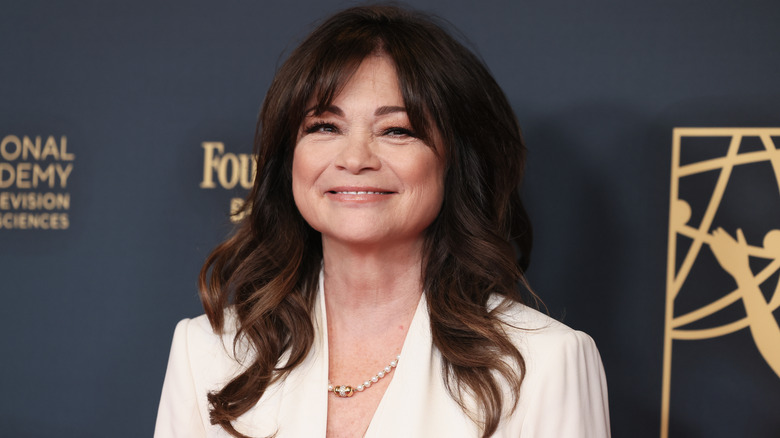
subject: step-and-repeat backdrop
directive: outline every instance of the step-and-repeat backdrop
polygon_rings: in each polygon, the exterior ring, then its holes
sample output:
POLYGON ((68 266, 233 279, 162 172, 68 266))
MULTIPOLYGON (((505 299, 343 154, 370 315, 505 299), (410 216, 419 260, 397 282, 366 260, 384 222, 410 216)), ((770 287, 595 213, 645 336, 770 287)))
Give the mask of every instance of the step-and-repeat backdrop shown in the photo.
MULTIPOLYGON (((780 437, 780 150, 780 1, 598 1, 556 0, 551 2, 427 0, 414 5, 451 21, 488 64, 516 110, 529 146, 528 174, 524 192, 535 226, 535 252, 528 275, 554 316, 592 335, 600 348, 608 379, 613 431, 617 437, 780 437)), ((151 436, 173 328, 178 319, 201 314, 195 279, 206 254, 232 230, 229 214, 255 177, 250 155, 256 114, 277 65, 318 20, 352 3, 340 1, 85 1, 63 2, 33 0, 0 6, 0 304, 0 435, 12 437, 151 436)))

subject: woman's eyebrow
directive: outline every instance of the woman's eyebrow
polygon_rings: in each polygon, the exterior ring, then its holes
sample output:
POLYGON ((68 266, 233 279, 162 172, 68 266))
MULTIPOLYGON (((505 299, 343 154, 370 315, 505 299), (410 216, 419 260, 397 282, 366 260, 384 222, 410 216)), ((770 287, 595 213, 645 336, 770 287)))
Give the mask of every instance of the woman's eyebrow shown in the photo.
POLYGON ((330 113, 334 114, 338 116, 344 116, 344 112, 337 106, 333 105, 330 105, 320 112, 316 112, 317 108, 316 106, 310 108, 305 111, 307 117, 313 116, 317 116, 321 115, 325 113, 330 113))
POLYGON ((376 116, 380 116, 396 112, 406 112, 406 109, 404 107, 396 106, 384 106, 377 108, 377 109, 374 114, 376 116))
MULTIPOLYGON (((344 116, 344 112, 337 106, 333 105, 330 105, 321 112, 316 112, 316 107, 312 107, 306 110, 306 116, 317 116, 321 115, 325 113, 332 113, 338 116, 344 116)), ((374 116, 381 116, 397 112, 406 112, 405 107, 397 106, 381 106, 375 110, 374 116)))

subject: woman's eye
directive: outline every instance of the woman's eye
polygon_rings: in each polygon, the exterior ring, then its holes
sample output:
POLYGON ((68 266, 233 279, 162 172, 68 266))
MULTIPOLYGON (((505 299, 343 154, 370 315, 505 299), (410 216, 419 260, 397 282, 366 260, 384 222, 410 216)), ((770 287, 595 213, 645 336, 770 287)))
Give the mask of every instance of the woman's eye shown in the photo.
POLYGON ((338 133, 338 128, 334 125, 330 123, 318 122, 310 125, 303 130, 308 134, 320 132, 323 133, 338 133))
POLYGON ((415 137, 415 135, 410 129, 406 128, 397 127, 393 127, 385 130, 384 135, 399 137, 415 137))

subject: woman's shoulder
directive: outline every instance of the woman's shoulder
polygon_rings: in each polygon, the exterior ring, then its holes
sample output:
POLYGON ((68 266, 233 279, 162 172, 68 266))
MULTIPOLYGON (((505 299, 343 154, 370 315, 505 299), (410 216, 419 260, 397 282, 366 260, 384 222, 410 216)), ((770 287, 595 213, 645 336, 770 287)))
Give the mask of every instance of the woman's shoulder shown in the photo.
POLYGON ((183 338, 188 345, 216 346, 218 344, 232 344, 233 340, 237 331, 237 318, 233 309, 225 309, 223 313, 223 324, 221 333, 217 333, 213 328, 206 314, 202 314, 196 317, 190 318, 185 318, 179 321, 174 332, 174 339, 179 338, 183 338))
POLYGON ((214 330, 208 317, 205 313, 196 317, 183 319, 177 324, 176 331, 182 330, 186 331, 189 338, 195 342, 212 342, 219 339, 224 340, 229 338, 231 343, 238 329, 238 319, 232 307, 223 310, 223 321, 221 333, 217 334, 214 330))
POLYGON ((183 319, 176 325, 158 412, 155 436, 203 436, 204 428, 209 428, 209 409, 206 394, 222 388, 243 369, 242 361, 237 359, 241 346, 239 342, 234 349, 234 341, 236 330, 236 318, 234 312, 227 310, 225 315, 222 333, 216 333, 205 315, 183 319))
POLYGON ((568 356, 582 350, 592 350, 598 355, 594 340, 587 334, 572 328, 533 308, 521 303, 510 301, 493 300, 492 310, 503 323, 507 334, 524 355, 528 353, 536 360, 543 360, 547 358, 559 358, 563 356, 568 356))
POLYGON ((229 308, 224 311, 223 327, 220 333, 215 332, 206 314, 191 318, 185 318, 178 323, 175 330, 173 342, 174 347, 179 346, 180 354, 186 354, 193 372, 197 373, 202 366, 203 373, 233 375, 250 352, 247 343, 235 339, 238 329, 238 320, 234 311, 229 308), (213 373, 217 370, 221 370, 222 372, 213 373))
POLYGON ((522 436, 557 437, 569 436, 592 437, 606 437, 610 435, 606 379, 599 353, 592 338, 584 332, 574 329, 526 305, 514 302, 506 302, 498 305, 493 310, 504 324, 504 331, 521 353, 525 364, 518 408, 507 425, 508 430, 522 431, 522 436))

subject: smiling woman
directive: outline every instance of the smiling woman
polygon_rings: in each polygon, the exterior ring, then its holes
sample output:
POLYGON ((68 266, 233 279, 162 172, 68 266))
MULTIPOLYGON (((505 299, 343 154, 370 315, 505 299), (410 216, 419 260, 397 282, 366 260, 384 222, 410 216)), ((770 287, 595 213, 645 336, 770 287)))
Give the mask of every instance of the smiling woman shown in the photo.
POLYGON ((242 213, 247 213, 233 236, 214 250, 201 272, 201 296, 206 315, 177 325, 157 420, 156 436, 378 437, 403 435, 414 437, 601 437, 609 435, 606 389, 600 358, 592 340, 527 306, 537 304, 524 279, 531 248, 531 226, 518 193, 526 151, 511 106, 483 64, 430 18, 395 7, 372 6, 348 9, 328 19, 296 49, 278 71, 263 103, 255 143, 258 174, 242 213))
MULTIPOLYGON (((382 53, 367 57, 326 110, 320 114, 310 111, 304 121, 294 152, 292 176, 293 193, 298 210, 310 226, 322 234, 324 241, 373 245, 372 251, 385 255, 389 249, 412 244, 411 253, 420 255, 424 231, 434 220, 440 209, 443 197, 443 159, 439 155, 434 144, 430 145, 414 135, 404 104, 392 60, 382 53)), ((332 247, 324 244, 323 250, 332 247)))

